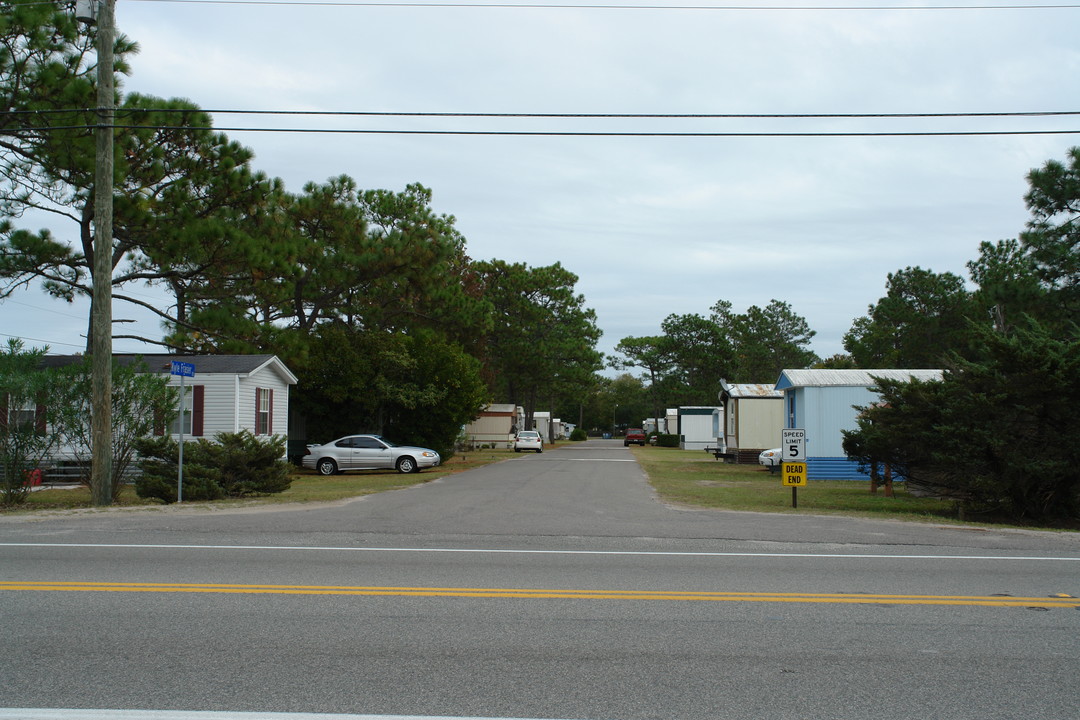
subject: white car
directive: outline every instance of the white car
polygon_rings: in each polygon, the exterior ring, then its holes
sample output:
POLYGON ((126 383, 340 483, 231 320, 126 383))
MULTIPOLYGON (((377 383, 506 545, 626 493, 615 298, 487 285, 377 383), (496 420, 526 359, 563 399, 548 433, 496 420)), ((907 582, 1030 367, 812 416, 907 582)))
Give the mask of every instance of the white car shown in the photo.
POLYGON ((775 448, 773 449, 765 450, 759 454, 759 464, 771 469, 779 466, 782 461, 782 448, 775 448))
POLYGON ((523 450, 531 450, 539 453, 543 452, 543 439, 539 432, 535 431, 522 431, 516 434, 514 442, 514 452, 520 452, 523 450))
POLYGON ((332 475, 349 470, 395 469, 402 473, 411 473, 439 465, 442 460, 436 451, 419 447, 397 445, 377 435, 352 435, 321 445, 310 445, 301 461, 303 467, 317 471, 320 475, 332 475))

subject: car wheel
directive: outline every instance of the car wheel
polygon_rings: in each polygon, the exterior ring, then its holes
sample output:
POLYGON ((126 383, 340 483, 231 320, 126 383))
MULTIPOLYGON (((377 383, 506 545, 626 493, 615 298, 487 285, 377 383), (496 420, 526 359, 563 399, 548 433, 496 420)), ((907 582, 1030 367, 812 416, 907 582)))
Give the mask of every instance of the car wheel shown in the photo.
POLYGON ((327 476, 337 474, 338 470, 338 466, 334 460, 329 458, 324 458, 319 461, 316 467, 317 471, 320 475, 327 476))
POLYGON ((397 470, 401 473, 406 474, 416 472, 419 470, 415 459, 410 456, 405 456, 400 458, 397 464, 397 470))
POLYGON ((520 448, 515 447, 514 450, 516 453, 519 452, 520 452, 520 448))
POLYGON ((539 448, 535 451, 538 453, 542 453, 543 451, 543 449, 541 448, 539 448))
POLYGON ((624 447, 629 447, 630 443, 628 442, 624 442, 624 447))

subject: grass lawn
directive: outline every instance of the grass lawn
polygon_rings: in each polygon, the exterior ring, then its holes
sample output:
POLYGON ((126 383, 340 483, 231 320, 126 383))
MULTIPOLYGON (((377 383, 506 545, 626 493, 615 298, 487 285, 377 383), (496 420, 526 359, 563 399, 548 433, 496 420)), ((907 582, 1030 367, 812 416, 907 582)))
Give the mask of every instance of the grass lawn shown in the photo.
POLYGON ((886 497, 882 488, 875 494, 869 493, 869 481, 810 481, 797 492, 797 509, 792 509, 792 488, 783 486, 779 472, 773 473, 759 465, 740 465, 725 463, 704 452, 648 446, 634 448, 633 452, 659 494, 665 501, 698 507, 761 512, 830 514, 916 520, 931 519, 935 520, 956 519, 954 502, 910 495, 901 482, 894 485, 894 497, 886 497))
MULTIPOLYGON (((227 508, 245 505, 320 502, 330 502, 425 483, 439 478, 503 460, 515 456, 513 450, 499 449, 469 451, 451 457, 438 467, 411 474, 401 474, 394 470, 353 472, 327 477, 320 476, 312 471, 296 468, 291 487, 282 493, 251 498, 226 499, 198 505, 227 508)), ((24 504, 11 508, 0 508, 0 513, 14 513, 43 510, 91 509, 91 496, 88 488, 77 487, 70 489, 47 489, 31 493, 24 504)), ((119 499, 112 507, 164 507, 159 501, 138 498, 132 485, 124 488, 119 499)))
MULTIPOLYGON (((902 483, 896 484, 894 497, 886 497, 883 488, 871 495, 868 481, 809 481, 808 486, 797 489, 798 509, 792 509, 792 488, 782 486, 779 473, 770 473, 759 465, 735 465, 718 461, 704 452, 647 446, 630 448, 663 501, 703 508, 780 513, 828 514, 921 521, 956 521, 957 513, 953 502, 910 495, 902 483)), ((366 471, 325 477, 297 468, 290 490, 274 495, 185 504, 209 509, 288 503, 330 502, 419 484, 517 456, 511 449, 488 449, 468 452, 449 458, 439 467, 408 475, 390 471, 366 471)), ((52 510, 86 509, 93 512, 88 488, 44 490, 32 493, 23 505, 12 508, 0 508, 2 514, 52 510)), ((132 487, 126 487, 115 507, 163 507, 159 501, 138 499, 132 487)))

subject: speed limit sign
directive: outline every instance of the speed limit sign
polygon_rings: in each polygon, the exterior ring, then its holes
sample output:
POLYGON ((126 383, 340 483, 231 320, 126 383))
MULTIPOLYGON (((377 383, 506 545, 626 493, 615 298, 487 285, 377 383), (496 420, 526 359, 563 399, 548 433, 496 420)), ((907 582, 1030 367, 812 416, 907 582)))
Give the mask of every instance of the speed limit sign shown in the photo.
POLYGON ((805 429, 786 428, 788 429, 782 429, 782 441, 781 445, 783 462, 806 462, 805 443, 805 429))

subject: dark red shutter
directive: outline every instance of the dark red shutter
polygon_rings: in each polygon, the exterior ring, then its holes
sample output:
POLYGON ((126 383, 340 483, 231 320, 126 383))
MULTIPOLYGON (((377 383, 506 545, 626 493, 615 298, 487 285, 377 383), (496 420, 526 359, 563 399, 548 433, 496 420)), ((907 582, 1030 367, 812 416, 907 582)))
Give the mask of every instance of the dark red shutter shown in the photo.
POLYGON ((8 424, 8 394, 3 394, 0 398, 0 429, 6 429, 8 424))
POLYGON ((267 429, 267 434, 269 435, 273 434, 273 415, 274 411, 273 392, 272 388, 268 390, 268 400, 267 429))
POLYGON ((194 385, 192 388, 193 395, 192 402, 192 436, 203 436, 204 432, 204 404, 205 386, 201 385, 194 385))
POLYGON ((40 435, 45 435, 47 430, 46 417, 46 410, 45 405, 37 404, 35 408, 35 426, 36 432, 40 435))

